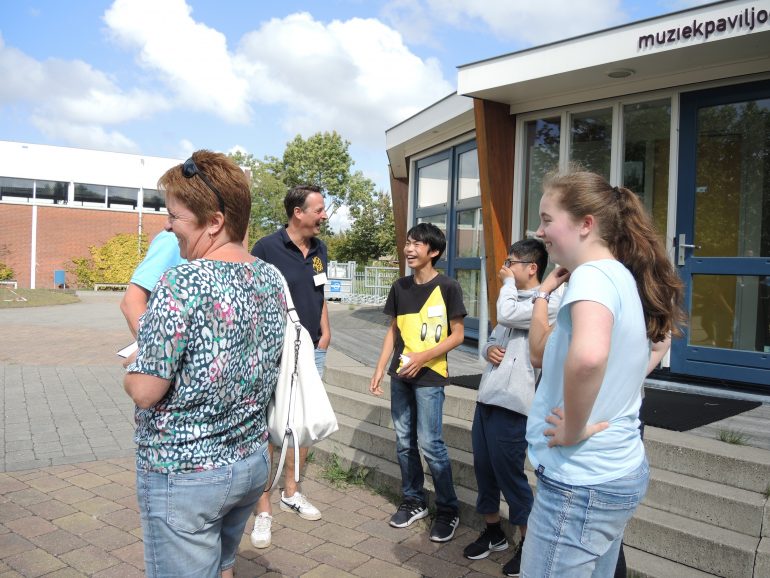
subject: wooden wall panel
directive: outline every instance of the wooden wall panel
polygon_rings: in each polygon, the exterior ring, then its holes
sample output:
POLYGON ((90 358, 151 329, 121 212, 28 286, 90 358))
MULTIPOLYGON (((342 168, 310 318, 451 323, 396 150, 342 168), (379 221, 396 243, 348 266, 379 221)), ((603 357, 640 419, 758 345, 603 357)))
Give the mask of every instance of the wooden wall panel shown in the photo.
POLYGON ((510 114, 508 105, 474 98, 474 111, 480 175, 480 184, 486 258, 486 275, 488 291, 488 304, 489 320, 493 327, 496 323, 496 301, 501 285, 497 277, 497 271, 507 256, 507 250, 511 243, 515 136, 515 117, 510 114))
POLYGON ((396 233, 396 253, 399 264, 400 277, 405 275, 405 258, 403 254, 403 249, 406 242, 408 207, 409 198, 408 193, 408 179, 394 177, 391 172, 390 178, 392 203, 396 233))

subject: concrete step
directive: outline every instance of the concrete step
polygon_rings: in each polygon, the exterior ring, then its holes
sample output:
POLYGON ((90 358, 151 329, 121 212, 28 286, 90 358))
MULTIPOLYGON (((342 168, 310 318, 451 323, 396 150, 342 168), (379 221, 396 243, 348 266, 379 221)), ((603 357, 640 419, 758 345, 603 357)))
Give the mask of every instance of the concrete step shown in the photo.
POLYGON ((751 447, 730 444, 689 434, 648 427, 645 431, 645 446, 651 466, 660 469, 731 486, 758 493, 766 493, 770 487, 770 451, 751 447))
MULTIPOLYGON (((751 447, 734 445, 689 434, 647 427, 645 431, 645 445, 650 465, 655 468, 763 494, 770 490, 770 451, 751 447)), ((368 387, 372 369, 362 366, 327 370, 325 381, 333 386, 369 396, 368 387)), ((447 386, 445 390, 446 396, 444 407, 445 416, 471 422, 475 409, 476 391, 456 386, 447 386)), ((390 400, 389 377, 383 379, 384 400, 390 400)))
MULTIPOLYGON (((753 536, 759 536, 762 529, 766 500, 762 494, 663 470, 653 467, 648 493, 644 503, 652 507, 753 536)), ((374 430, 370 433, 383 437, 386 446, 380 456, 389 460, 395 460, 395 435, 392 424, 389 401, 368 394, 363 394, 327 384, 327 391, 338 415, 346 416, 385 428, 389 431, 374 430)), ((472 454, 467 465, 465 460, 472 451, 470 428, 472 423, 445 415, 444 422, 444 438, 453 458, 455 449, 462 450, 459 463, 455 466, 457 483, 462 483, 472 490, 476 490, 475 477, 471 480, 465 476, 468 465, 472 466, 472 454)), ((527 462, 525 466, 534 483, 531 465, 527 462)), ((350 428, 357 429, 356 422, 348 422, 350 428)))
POLYGON ((767 499, 762 494, 651 467, 651 477, 644 504, 650 507, 696 520, 750 536, 759 537, 762 531, 767 499))
MULTIPOLYGON (((370 470, 366 478, 367 484, 379 490, 390 494, 394 502, 394 513, 401 496, 401 475, 399 466, 391 461, 358 449, 352 448, 329 437, 315 445, 312 450, 317 458, 322 461, 327 460, 333 453, 337 458, 340 466, 346 469, 363 466, 370 470)), ((457 495, 459 504, 459 513, 462 523, 480 531, 484 525, 483 517, 476 513, 476 492, 455 484, 455 491, 457 495)), ((435 499, 435 492, 429 472, 425 478, 425 489, 428 496, 429 504, 433 504, 435 499)), ((501 515, 507 519, 509 513, 504 500, 501 504, 501 515)))
MULTIPOLYGON (((337 414, 341 414, 387 428, 394 429, 391 416, 390 401, 367 393, 361 393, 331 385, 327 383, 326 387, 332 406, 337 414)), ((457 448, 472 453, 471 431, 472 421, 462 419, 448 415, 443 416, 443 427, 444 439, 447 446, 457 448)))
POLYGON ((634 572, 635 578, 712 578, 714 574, 708 573, 668 560, 653 555, 625 544, 624 549, 626 560, 628 570, 634 572))
MULTIPOLYGON (((371 395, 368 389, 373 370, 364 366, 355 366, 342 369, 327 367, 324 377, 324 382, 330 385, 364 395, 371 395)), ((477 392, 470 389, 451 385, 445 387, 444 415, 461 419, 472 421, 475 410, 477 392)), ((386 375, 382 381, 383 394, 381 398, 389 403, 390 397, 390 378, 386 375)))
POLYGON ((752 578, 759 538, 749 536, 646 506, 640 505, 625 531, 624 541, 632 547, 650 554, 719 576, 735 578, 752 578))

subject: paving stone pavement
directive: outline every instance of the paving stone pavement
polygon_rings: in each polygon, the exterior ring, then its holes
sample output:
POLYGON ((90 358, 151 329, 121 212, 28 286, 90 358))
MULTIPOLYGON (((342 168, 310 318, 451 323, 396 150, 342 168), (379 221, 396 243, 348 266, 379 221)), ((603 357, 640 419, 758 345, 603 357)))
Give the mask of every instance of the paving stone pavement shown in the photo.
MULTIPOLYGON (((119 294, 85 294, 80 304, 0 311, 0 578, 23 576, 78 577, 85 576, 129 578, 144 575, 142 537, 134 486, 133 406, 121 387, 123 371, 114 352, 131 341, 118 307, 119 294)), ((462 557, 462 548, 477 535, 462 524, 453 540, 445 544, 430 543, 426 519, 406 529, 393 529, 386 523, 395 508, 385 497, 368 488, 355 486, 337 487, 323 478, 323 464, 308 465, 302 488, 323 513, 322 520, 311 522, 279 510, 275 493, 273 545, 263 550, 253 549, 245 532, 235 567, 236 576, 381 577, 465 577, 498 576, 512 551, 494 553, 484 560, 470 561, 462 557)))

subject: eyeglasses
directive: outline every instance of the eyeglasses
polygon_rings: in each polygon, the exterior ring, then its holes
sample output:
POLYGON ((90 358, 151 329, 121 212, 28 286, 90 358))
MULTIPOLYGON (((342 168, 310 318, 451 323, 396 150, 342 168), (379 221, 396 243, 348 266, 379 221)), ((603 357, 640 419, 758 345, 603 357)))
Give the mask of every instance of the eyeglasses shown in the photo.
POLYGON ((516 260, 507 259, 503 262, 505 267, 509 267, 514 264, 520 263, 521 264, 528 264, 533 263, 532 261, 528 261, 516 260))
POLYGON ((224 215, 225 211, 225 206, 223 198, 220 192, 213 185, 203 172, 196 165, 192 157, 189 157, 184 163, 182 167, 182 171, 185 178, 189 179, 197 175, 198 175, 209 188, 216 195, 220 210, 224 215))

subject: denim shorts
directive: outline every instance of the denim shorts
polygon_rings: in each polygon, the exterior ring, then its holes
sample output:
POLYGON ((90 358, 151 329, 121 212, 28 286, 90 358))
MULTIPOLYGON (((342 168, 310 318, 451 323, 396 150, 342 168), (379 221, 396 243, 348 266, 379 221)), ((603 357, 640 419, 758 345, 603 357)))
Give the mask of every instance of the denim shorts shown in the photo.
POLYGON ((637 469, 621 478, 600 484, 587 486, 574 486, 555 481, 540 473, 534 505, 528 521, 528 527, 522 555, 521 578, 565 578, 600 578, 613 577, 625 526, 646 493, 649 477, 649 468, 646 459, 637 469))
POLYGON ((320 349, 316 348, 314 352, 314 358, 316 367, 320 377, 323 379, 325 367, 325 362, 327 354, 327 349, 320 349))
POLYGON ((217 578, 221 571, 233 566, 246 523, 267 482, 269 460, 266 441, 255 453, 231 465, 201 472, 165 474, 148 471, 137 471, 137 493, 142 524, 146 573, 148 577, 165 578, 188 576, 217 578))

